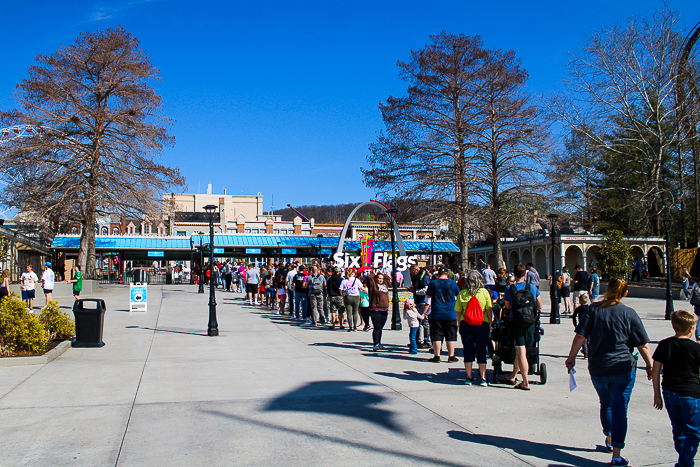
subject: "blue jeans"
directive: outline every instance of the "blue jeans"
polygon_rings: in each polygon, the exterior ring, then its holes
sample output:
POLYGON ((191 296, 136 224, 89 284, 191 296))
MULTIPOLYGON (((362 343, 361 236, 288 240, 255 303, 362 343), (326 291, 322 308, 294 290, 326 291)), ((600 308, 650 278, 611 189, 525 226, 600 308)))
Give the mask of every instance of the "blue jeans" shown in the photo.
POLYGON ((409 349, 409 353, 413 354, 417 354, 418 353, 417 344, 417 337, 418 331, 420 328, 420 326, 416 327, 410 327, 409 330, 409 342, 410 344, 409 349))
POLYGON ((675 449, 679 455, 677 466, 690 467, 694 466, 694 458, 697 452, 700 441, 700 399, 681 395, 663 387, 662 392, 665 405, 671 422, 675 449))
MULTIPOLYGON (((696 315, 700 318, 700 306, 694 306, 694 311, 696 315)), ((700 330, 698 329, 699 325, 697 328, 696 326, 695 337, 696 341, 700 339, 700 330)))
POLYGON ((307 298, 305 293, 294 293, 295 309, 295 315, 296 319, 300 319, 300 308, 301 310, 301 315, 302 319, 306 319, 306 302, 307 298))
POLYGON ((611 437, 611 443, 613 447, 624 448, 627 429, 627 410, 629 401, 635 381, 636 373, 636 368, 629 373, 612 376, 591 376, 591 381, 598 394, 600 402, 600 418, 604 434, 611 437))
POLYGON ((295 295, 292 289, 288 287, 287 292, 287 299, 289 306, 289 314, 294 316, 295 301, 294 299, 295 295))

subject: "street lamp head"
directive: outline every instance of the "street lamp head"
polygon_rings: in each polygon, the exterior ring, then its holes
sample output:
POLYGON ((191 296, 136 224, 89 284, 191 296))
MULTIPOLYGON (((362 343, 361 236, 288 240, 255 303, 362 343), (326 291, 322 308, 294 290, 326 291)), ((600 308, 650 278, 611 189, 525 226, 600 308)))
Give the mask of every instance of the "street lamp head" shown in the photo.
POLYGON ((398 209, 394 208, 389 208, 391 209, 387 209, 387 212, 394 217, 395 217, 398 212, 398 209))
POLYGON ((215 210, 216 212, 217 206, 215 205, 205 205, 203 208, 205 211, 211 215, 215 210))
POLYGON ((317 238, 322 238, 323 236, 323 234, 317 234, 317 238))
POLYGON ((553 224, 556 223, 557 219, 558 219, 559 215, 555 213, 551 213, 547 215, 547 216, 553 224))

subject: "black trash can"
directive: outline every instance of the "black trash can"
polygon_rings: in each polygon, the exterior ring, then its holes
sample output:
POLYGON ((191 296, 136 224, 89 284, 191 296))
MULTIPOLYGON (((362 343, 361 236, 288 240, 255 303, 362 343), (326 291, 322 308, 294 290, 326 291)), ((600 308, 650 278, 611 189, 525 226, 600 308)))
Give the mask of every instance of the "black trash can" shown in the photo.
POLYGON ((135 283, 142 282, 142 270, 140 269, 134 269, 133 272, 133 282, 135 283))
POLYGON ((172 272, 168 271, 166 274, 166 284, 171 284, 173 283, 172 276, 172 272))
POLYGON ((104 300, 98 299, 81 299, 74 302, 73 311, 75 318, 76 336, 73 340, 72 347, 101 347, 105 345, 103 341, 103 333, 104 315, 106 310, 106 306, 104 300), (94 304, 94 308, 86 307, 86 304, 90 305, 94 304))

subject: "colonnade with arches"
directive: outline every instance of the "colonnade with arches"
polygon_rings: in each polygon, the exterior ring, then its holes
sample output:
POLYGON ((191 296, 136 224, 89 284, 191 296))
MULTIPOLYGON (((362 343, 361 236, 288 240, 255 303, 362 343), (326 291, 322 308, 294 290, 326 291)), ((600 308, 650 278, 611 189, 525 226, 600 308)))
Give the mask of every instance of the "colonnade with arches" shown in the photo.
MULTIPOLYGON (((572 272, 577 264, 589 270, 598 263, 598 254, 605 237, 597 235, 562 235, 556 238, 554 251, 556 268, 560 269, 565 266, 572 272)), ((552 250, 551 237, 539 237, 537 238, 504 242, 502 246, 502 258, 506 268, 512 270, 519 263, 532 263, 535 268, 542 276, 551 274, 551 260, 552 250)), ((633 260, 637 259, 648 264, 650 276, 657 277, 664 275, 665 242, 663 237, 624 237, 630 243, 633 260)), ((475 247, 469 250, 469 262, 478 262, 481 258, 495 270, 499 267, 491 245, 475 247)))

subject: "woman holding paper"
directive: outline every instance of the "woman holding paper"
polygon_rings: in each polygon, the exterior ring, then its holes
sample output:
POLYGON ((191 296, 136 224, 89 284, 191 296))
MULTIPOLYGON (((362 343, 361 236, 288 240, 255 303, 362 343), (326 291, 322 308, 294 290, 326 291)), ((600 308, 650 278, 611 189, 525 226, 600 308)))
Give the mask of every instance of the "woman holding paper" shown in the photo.
POLYGON ((608 451, 613 453, 611 465, 621 466, 628 465, 629 461, 621 456, 621 451, 624 447, 627 428, 627 407, 635 381, 636 371, 636 360, 632 353, 636 346, 646 364, 647 378, 651 379, 652 362, 647 333, 636 311, 620 303, 627 294, 627 282, 619 276, 610 281, 603 301, 594 303, 589 308, 588 312, 581 316, 566 364, 567 370, 572 371, 575 365, 575 359, 585 340, 589 339, 588 367, 592 382, 600 399, 600 419, 606 439, 605 444, 608 451))

